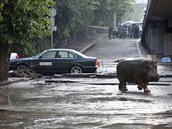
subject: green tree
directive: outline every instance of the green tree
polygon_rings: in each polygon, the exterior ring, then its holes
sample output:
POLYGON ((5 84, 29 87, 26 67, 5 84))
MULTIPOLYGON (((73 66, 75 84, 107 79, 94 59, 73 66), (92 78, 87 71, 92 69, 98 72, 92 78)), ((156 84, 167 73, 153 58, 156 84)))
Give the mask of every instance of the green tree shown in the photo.
POLYGON ((48 15, 49 13, 49 8, 53 6, 54 3, 53 0, 2 0, 4 1, 0 3, 0 81, 3 81, 8 79, 8 71, 9 57, 11 52, 11 48, 15 47, 17 48, 18 47, 22 49, 23 50, 22 48, 27 48, 31 46, 34 39, 41 38, 42 38, 50 34, 50 29, 49 24, 50 26, 50 20, 48 15))
POLYGON ((125 14, 124 19, 124 21, 131 21, 131 20, 139 22, 143 22, 145 7, 146 9, 147 4, 134 4, 133 7, 133 12, 129 11, 125 14))
POLYGON ((107 26, 112 25, 113 17, 114 17, 114 13, 116 13, 119 18, 121 19, 127 11, 132 11, 132 7, 133 7, 134 0, 98 0, 99 3, 97 7, 94 11, 94 15, 93 22, 91 22, 95 25, 105 25, 107 26))
POLYGON ((57 13, 56 20, 57 32, 55 32, 55 41, 57 44, 59 40, 65 37, 72 35, 72 33, 76 32, 81 29, 81 28, 91 24, 92 25, 104 25, 109 26, 112 22, 114 14, 115 13, 120 17, 122 17, 126 12, 127 11, 132 9, 132 5, 134 1, 135 0, 56 0, 56 5, 57 13))
POLYGON ((68 36, 74 32, 78 31, 78 30, 87 25, 90 23, 93 9, 95 8, 97 3, 95 2, 98 0, 56 0, 56 6, 57 10, 56 23, 58 31, 55 37, 59 37, 57 38, 60 39, 66 36, 68 36))

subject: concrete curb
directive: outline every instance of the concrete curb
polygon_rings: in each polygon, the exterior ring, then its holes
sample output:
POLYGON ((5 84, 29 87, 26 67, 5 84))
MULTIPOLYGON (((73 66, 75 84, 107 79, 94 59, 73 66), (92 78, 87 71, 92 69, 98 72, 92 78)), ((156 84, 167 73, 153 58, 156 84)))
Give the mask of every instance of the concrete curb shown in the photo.
POLYGON ((145 49, 141 44, 141 40, 137 40, 136 43, 137 49, 140 57, 148 58, 148 54, 149 55, 147 51, 145 49))
POLYGON ((78 52, 84 53, 94 46, 95 46, 95 42, 94 44, 95 41, 92 41, 94 42, 90 44, 85 47, 78 52))

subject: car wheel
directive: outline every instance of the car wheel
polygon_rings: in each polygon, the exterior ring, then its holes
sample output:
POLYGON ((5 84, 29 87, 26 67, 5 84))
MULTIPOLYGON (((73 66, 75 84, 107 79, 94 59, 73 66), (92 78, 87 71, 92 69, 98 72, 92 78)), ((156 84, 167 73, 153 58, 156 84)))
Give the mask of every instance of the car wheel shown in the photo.
POLYGON ((82 73, 83 71, 81 67, 79 66, 73 66, 71 69, 71 73, 82 73))
POLYGON ((17 66, 17 67, 14 72, 15 72, 16 76, 20 76, 21 77, 25 76, 26 72, 27 74, 28 67, 25 65, 21 65, 17 66))

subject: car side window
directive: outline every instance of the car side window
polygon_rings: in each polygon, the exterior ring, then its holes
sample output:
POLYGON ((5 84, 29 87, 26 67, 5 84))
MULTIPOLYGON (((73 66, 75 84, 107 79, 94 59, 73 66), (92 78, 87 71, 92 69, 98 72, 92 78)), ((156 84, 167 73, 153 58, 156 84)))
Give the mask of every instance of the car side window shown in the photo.
POLYGON ((54 51, 48 51, 50 52, 46 52, 46 53, 42 55, 42 58, 46 59, 50 59, 55 58, 56 52, 54 51))
POLYGON ((65 51, 59 51, 58 55, 62 58, 75 58, 75 55, 69 52, 65 51))
POLYGON ((75 58, 75 55, 69 52, 69 58, 75 58))

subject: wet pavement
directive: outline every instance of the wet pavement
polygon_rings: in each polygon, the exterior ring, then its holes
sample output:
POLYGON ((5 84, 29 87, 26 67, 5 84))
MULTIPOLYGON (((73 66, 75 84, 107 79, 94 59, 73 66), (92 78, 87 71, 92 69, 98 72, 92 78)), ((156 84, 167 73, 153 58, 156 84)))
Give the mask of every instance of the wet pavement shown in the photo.
MULTIPOLYGON (((160 81, 156 82, 151 82, 148 86, 152 93, 144 93, 138 90, 136 85, 132 84, 127 84, 128 92, 122 92, 118 90, 118 81, 116 77, 116 66, 119 60, 118 59, 131 57, 140 58, 136 52, 135 41, 130 41, 131 45, 125 40, 121 40, 127 47, 130 54, 125 57, 125 55, 120 56, 120 52, 116 50, 118 54, 112 53, 117 57, 107 59, 107 53, 103 54, 99 54, 102 58, 100 59, 101 67, 97 69, 97 73, 89 74, 74 75, 72 74, 56 75, 49 77, 44 77, 32 80, 25 78, 10 78, 10 80, 21 80, 9 84, 0 86, 0 129, 172 129, 172 76, 171 78, 172 69, 170 64, 158 64, 158 72, 160 75, 160 81)), ((98 42, 103 41, 101 38, 97 40, 97 45, 86 53, 93 55, 99 51, 94 51, 94 49, 104 51, 109 48, 101 48, 98 42)), ((115 41, 120 43, 120 39, 113 40, 107 42, 112 45, 115 41)), ((108 41, 105 38, 104 41, 108 41)), ((120 48, 122 46, 118 44, 120 48)))
POLYGON ((81 129, 97 129, 101 128, 112 129, 156 129, 171 129, 172 125, 172 103, 171 99, 172 95, 172 88, 170 79, 164 78, 170 82, 165 85, 161 85, 164 79, 157 83, 153 83, 149 85, 151 93, 147 94, 137 90, 137 85, 127 85, 129 91, 124 93, 118 90, 118 80, 115 78, 95 78, 91 77, 83 78, 70 78, 58 77, 53 79, 47 78, 17 83, 6 86, 0 88, 1 94, 1 103, 0 110, 1 114, 0 121, 0 128, 3 129, 52 129, 75 129, 73 128, 81 129))

